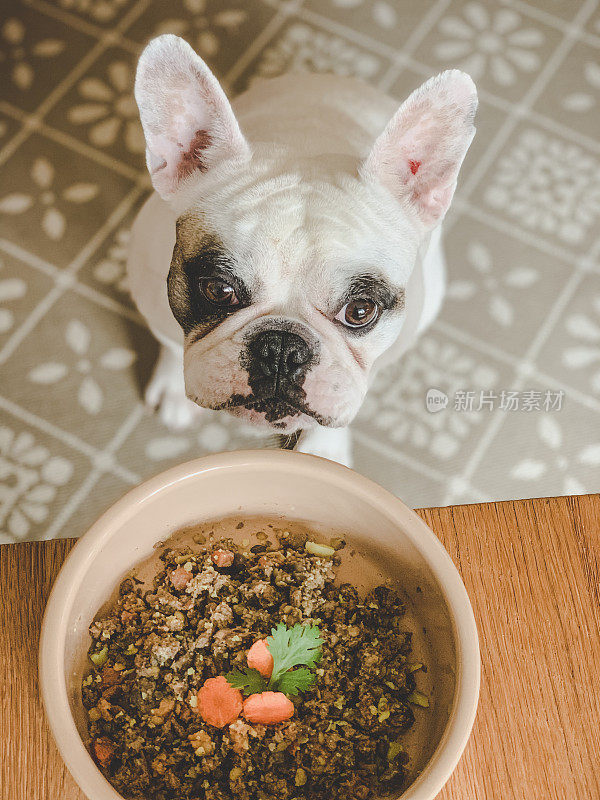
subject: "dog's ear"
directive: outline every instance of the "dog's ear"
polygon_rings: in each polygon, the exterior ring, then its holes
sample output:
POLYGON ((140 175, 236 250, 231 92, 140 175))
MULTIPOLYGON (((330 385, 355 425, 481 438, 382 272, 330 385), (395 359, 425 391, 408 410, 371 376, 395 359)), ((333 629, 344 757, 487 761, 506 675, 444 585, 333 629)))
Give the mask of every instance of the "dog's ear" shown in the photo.
POLYGON ((385 186, 401 203, 408 203, 416 212, 422 224, 428 229, 435 227, 443 218, 453 197, 459 170, 475 132, 473 121, 477 106, 476 88, 470 76, 458 70, 450 70, 433 77, 412 93, 401 106, 378 139, 361 169, 362 177, 369 181, 374 180, 385 186))
POLYGON ((146 141, 146 161, 155 189, 164 199, 173 196, 185 181, 197 171, 204 172, 226 159, 242 159, 249 156, 249 148, 240 130, 230 105, 219 83, 203 61, 183 39, 173 35, 165 34, 151 41, 140 56, 135 83, 135 93, 146 141))

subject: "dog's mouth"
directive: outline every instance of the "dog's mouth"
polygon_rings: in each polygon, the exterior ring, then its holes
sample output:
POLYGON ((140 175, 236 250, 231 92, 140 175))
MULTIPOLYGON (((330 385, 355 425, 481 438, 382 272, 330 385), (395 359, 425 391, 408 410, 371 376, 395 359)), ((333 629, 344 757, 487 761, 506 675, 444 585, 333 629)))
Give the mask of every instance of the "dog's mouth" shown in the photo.
POLYGON ((233 395, 226 401, 214 407, 214 410, 232 410, 238 408, 245 408, 263 414, 266 421, 276 427, 282 426, 281 420, 303 414, 312 418, 319 424, 326 426, 331 425, 331 421, 312 409, 304 402, 299 402, 289 398, 275 395, 267 397, 257 397, 253 394, 248 395, 233 395))

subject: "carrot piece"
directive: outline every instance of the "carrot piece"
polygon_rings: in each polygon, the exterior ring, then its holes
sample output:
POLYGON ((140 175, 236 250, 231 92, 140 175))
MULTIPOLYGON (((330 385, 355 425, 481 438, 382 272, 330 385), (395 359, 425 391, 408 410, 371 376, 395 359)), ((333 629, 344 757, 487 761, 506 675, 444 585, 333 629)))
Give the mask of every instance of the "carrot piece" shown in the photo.
POLYGON ((100 765, 105 768, 109 765, 113 757, 115 749, 114 745, 111 740, 106 737, 99 737, 93 741, 93 748, 96 759, 100 765))
POLYGON ((211 558, 213 562, 217 568, 225 568, 230 567, 233 563, 235 559, 235 555, 232 551, 228 551, 220 548, 213 552, 211 558))
POLYGON ((264 678, 270 678, 273 670, 274 660, 268 648, 266 640, 262 639, 255 642, 250 648, 247 655, 247 662, 249 667, 257 670, 264 678))
POLYGON ((207 724, 219 728, 231 723, 237 719, 243 707, 243 701, 241 692, 230 685, 224 676, 220 676, 207 679, 197 693, 197 704, 196 709, 207 724))
POLYGON ((170 578, 171 582, 175 589, 179 590, 183 589, 192 578, 191 572, 187 571, 183 567, 179 567, 170 573, 170 578))
POLYGON ((102 682, 102 687, 111 687, 122 683, 123 677, 120 672, 115 670, 111 667, 104 667, 101 674, 102 682))
POLYGON ((293 717, 295 710, 294 705, 290 699, 282 692, 278 692, 266 691, 259 694, 253 694, 244 701, 243 708, 243 713, 248 722, 265 724, 282 722, 293 717))

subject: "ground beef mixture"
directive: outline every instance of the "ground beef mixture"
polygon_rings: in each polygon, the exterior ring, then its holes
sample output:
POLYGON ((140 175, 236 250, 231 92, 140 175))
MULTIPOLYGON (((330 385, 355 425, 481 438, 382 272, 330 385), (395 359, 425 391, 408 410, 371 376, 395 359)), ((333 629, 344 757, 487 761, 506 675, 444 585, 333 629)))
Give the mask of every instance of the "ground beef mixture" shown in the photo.
POLYGON ((210 539, 191 547, 168 548, 160 555, 162 567, 149 590, 133 577, 121 582, 120 597, 109 615, 97 620, 90 626, 92 671, 83 679, 83 701, 89 720, 89 748, 103 774, 124 797, 151 800, 300 800, 361 800, 403 788, 408 759, 401 745, 402 734, 414 723, 409 697, 415 687, 414 672, 420 665, 410 664, 411 636, 403 627, 403 602, 394 590, 382 584, 361 600, 352 585, 334 583, 339 554, 326 559, 305 551, 306 536, 285 531, 270 532, 254 547, 237 547, 233 541, 210 539), (225 674, 234 667, 244 665, 248 648, 280 622, 290 626, 301 621, 319 625, 324 641, 315 684, 297 699, 292 720, 272 725, 249 724, 241 717, 221 730, 206 724, 195 708, 197 691, 207 678, 225 674))

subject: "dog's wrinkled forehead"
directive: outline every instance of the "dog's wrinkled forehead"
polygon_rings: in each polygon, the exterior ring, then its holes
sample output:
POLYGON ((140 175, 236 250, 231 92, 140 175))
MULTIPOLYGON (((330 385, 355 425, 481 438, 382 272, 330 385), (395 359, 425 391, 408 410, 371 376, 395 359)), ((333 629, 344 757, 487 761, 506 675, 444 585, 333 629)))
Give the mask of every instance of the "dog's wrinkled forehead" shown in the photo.
POLYGON ((374 192, 359 181, 348 178, 331 181, 308 182, 298 173, 283 173, 273 177, 243 175, 221 187, 213 186, 209 199, 199 194, 179 218, 177 228, 177 246, 183 259, 192 260, 207 250, 230 254, 236 274, 242 279, 282 290, 288 282, 296 282, 299 273, 307 280, 306 289, 327 291, 343 285, 355 274, 380 274, 399 286, 404 285, 410 274, 419 240, 412 226, 396 214, 387 213, 374 192))

